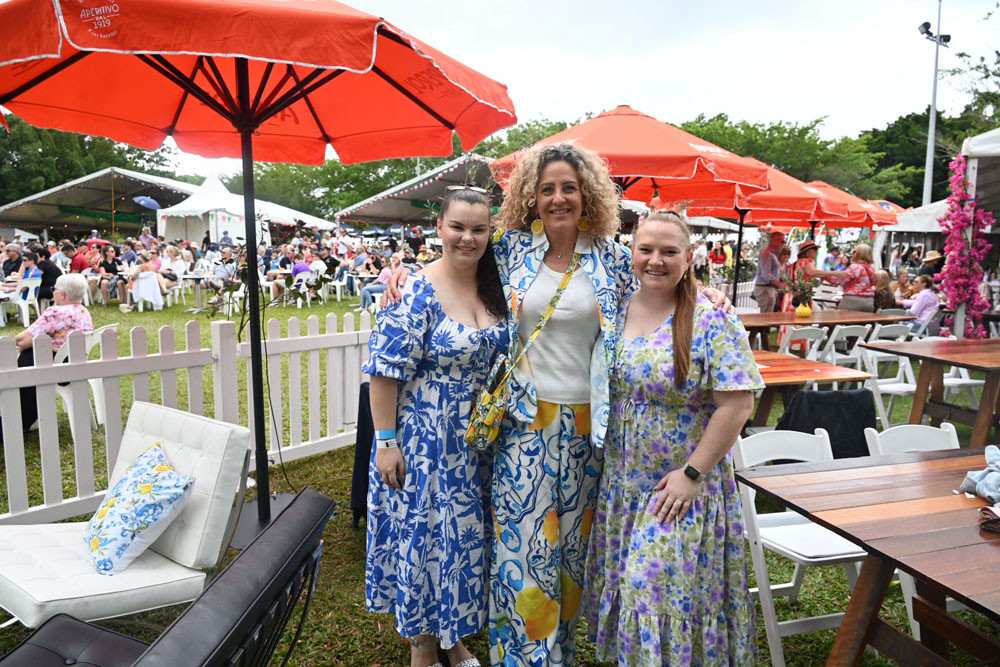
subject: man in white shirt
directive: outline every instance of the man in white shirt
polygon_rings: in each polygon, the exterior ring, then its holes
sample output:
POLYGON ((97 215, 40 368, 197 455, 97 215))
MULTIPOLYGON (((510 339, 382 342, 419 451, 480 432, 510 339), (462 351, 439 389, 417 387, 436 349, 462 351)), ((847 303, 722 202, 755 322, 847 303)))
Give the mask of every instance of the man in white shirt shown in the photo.
POLYGON ((693 264, 695 277, 704 284, 708 276, 708 252, 705 243, 697 240, 693 254, 693 264))
POLYGON ((787 287, 786 283, 781 280, 781 265, 777 255, 785 240, 784 234, 780 232, 772 232, 768 244, 760 254, 757 274, 755 278, 754 295, 760 308, 760 313, 768 313, 773 312, 777 298, 777 290, 787 287))

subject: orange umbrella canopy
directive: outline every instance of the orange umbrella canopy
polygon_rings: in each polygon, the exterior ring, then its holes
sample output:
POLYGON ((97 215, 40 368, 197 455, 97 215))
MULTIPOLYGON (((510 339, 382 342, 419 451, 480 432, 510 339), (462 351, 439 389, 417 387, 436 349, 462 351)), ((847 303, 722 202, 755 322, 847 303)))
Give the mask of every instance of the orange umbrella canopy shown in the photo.
POLYGON ((886 209, 879 205, 863 199, 819 180, 808 183, 809 186, 816 188, 832 199, 843 202, 848 206, 850 223, 842 226, 866 226, 895 224, 897 220, 896 212, 886 209))
POLYGON ((383 20, 330 0, 119 0, 13 0, 0 4, 0 104, 33 125, 104 136, 146 149, 155 149, 170 135, 183 151, 210 157, 241 157, 241 140, 234 127, 252 125, 255 159, 320 165, 330 143, 344 163, 417 155, 450 155, 453 130, 467 150, 490 134, 517 121, 505 86, 466 66, 383 20), (248 100, 238 99, 239 59, 247 63, 248 100))
POLYGON ((804 224, 814 221, 827 223, 831 226, 840 226, 849 219, 847 203, 830 198, 826 193, 753 158, 745 158, 767 169, 770 190, 756 192, 745 196, 738 195, 734 206, 732 199, 716 200, 709 199, 701 200, 697 199, 687 202, 686 208, 688 215, 703 215, 721 217, 738 217, 733 208, 746 210, 745 222, 762 225, 774 222, 804 224))
MULTIPOLYGON (((665 199, 671 200, 701 197, 733 197, 739 187, 747 193, 768 188, 766 167, 749 161, 684 131, 626 106, 619 107, 540 141, 536 145, 570 143, 596 152, 608 161, 611 175, 621 187, 627 198, 647 202, 658 192, 665 199)), ((504 186, 520 156, 520 151, 496 160, 492 165, 495 178, 504 186)))

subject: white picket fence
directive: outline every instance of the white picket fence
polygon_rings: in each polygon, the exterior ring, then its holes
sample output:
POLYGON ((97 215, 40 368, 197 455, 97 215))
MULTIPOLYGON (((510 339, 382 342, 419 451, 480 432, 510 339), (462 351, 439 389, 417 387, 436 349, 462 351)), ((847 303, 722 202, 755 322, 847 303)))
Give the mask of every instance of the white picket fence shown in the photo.
MULTIPOLYGON (((53 365, 49 336, 34 339, 35 367, 17 368, 18 351, 11 337, 0 338, 0 390, 7 511, 0 514, 0 523, 15 524, 57 521, 94 511, 107 489, 96 488, 113 468, 128 411, 121 398, 131 388, 132 400, 153 402, 252 427, 252 414, 240 415, 240 406, 249 406, 249 367, 250 343, 238 343, 234 322, 211 322, 211 346, 202 347, 200 323, 191 320, 184 328, 185 348, 177 349, 174 328, 164 326, 158 331, 159 353, 148 354, 148 332, 139 326, 129 330, 130 356, 118 358, 118 333, 108 330, 101 332, 98 358, 89 361, 84 334, 70 334, 68 363, 53 365), (35 386, 39 411, 37 451, 26 452, 21 419, 19 389, 35 386), (91 392, 103 393, 103 443, 106 453, 98 474, 91 417, 91 392), (72 469, 63 470, 60 453, 72 441, 72 469), (205 384, 211 384, 212 403, 205 405, 205 384), (72 437, 65 424, 60 437, 60 421, 72 421, 72 437), (32 500, 40 486, 41 500, 32 500)), ((317 315, 307 318, 304 333, 299 318, 290 318, 286 337, 280 336, 280 321, 269 320, 262 348, 266 366, 265 424, 270 431, 271 458, 287 461, 353 444, 362 363, 366 359, 371 317, 364 311, 356 331, 354 314, 345 314, 341 328, 335 314, 327 314, 323 333, 317 315)))

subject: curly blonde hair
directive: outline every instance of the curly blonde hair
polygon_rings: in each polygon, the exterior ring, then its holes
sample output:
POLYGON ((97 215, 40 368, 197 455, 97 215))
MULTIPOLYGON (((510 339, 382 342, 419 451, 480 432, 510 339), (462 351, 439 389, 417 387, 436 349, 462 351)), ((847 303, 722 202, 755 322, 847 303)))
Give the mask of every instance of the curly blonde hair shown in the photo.
POLYGON ((543 169, 552 162, 565 162, 574 168, 580 181, 580 186, 583 197, 583 214, 590 219, 589 233, 592 239, 610 239, 619 228, 620 194, 611 179, 606 162, 594 152, 568 144, 554 144, 529 148, 518 161, 509 180, 506 196, 494 222, 500 229, 513 230, 528 226, 538 216, 535 209, 538 180, 543 169))

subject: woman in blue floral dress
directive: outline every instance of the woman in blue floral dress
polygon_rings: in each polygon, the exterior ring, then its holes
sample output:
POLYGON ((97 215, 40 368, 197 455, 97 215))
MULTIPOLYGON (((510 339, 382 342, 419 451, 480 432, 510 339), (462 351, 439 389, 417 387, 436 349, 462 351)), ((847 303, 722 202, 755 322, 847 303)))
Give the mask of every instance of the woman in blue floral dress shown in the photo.
POLYGON ((453 667, 473 667, 480 665, 460 640, 483 629, 486 622, 490 523, 484 519, 484 507, 488 506, 490 459, 471 452, 463 441, 474 397, 485 380, 497 351, 506 348, 505 305, 490 244, 489 211, 484 197, 468 188, 447 192, 437 224, 443 244, 443 258, 406 280, 401 302, 380 312, 370 339, 370 358, 363 370, 371 375, 372 414, 376 432, 369 483, 366 600, 369 611, 395 614, 397 631, 411 642, 411 667, 438 666, 437 643, 446 651, 453 667))
POLYGON ((599 490, 588 555, 586 605, 591 638, 597 645, 598 658, 626 665, 747 665, 756 663, 754 603, 748 591, 747 564, 741 505, 729 452, 753 407, 753 390, 764 387, 743 328, 736 317, 715 309, 696 289, 691 268, 690 235, 681 217, 657 212, 639 226, 633 250, 633 267, 642 287, 621 304, 617 324, 618 333, 611 379, 611 417, 605 442, 605 467, 599 490))

